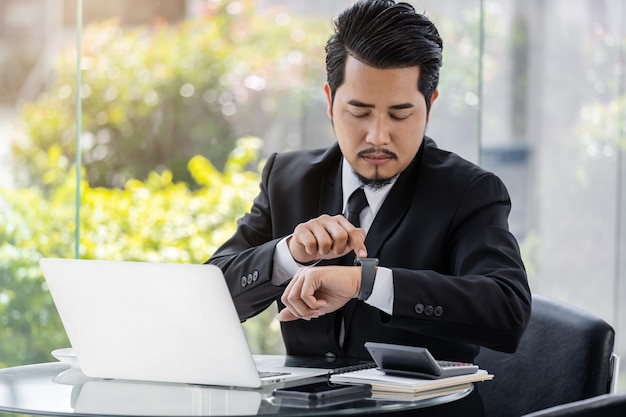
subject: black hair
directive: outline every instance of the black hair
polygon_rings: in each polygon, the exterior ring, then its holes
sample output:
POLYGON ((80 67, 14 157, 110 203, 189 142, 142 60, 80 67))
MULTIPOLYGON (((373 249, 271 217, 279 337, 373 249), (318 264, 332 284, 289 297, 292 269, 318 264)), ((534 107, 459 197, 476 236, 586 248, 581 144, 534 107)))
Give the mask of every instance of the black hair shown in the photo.
POLYGON ((434 24, 425 16, 416 12, 409 3, 397 3, 393 0, 361 0, 345 10, 333 21, 335 31, 330 37, 326 45, 326 61, 327 79, 331 92, 331 98, 334 102, 335 91, 344 83, 346 59, 349 55, 368 65, 378 68, 403 68, 417 66, 421 69, 417 88, 425 97, 428 112, 430 108, 430 101, 439 81, 439 73, 442 63, 442 40, 434 24))

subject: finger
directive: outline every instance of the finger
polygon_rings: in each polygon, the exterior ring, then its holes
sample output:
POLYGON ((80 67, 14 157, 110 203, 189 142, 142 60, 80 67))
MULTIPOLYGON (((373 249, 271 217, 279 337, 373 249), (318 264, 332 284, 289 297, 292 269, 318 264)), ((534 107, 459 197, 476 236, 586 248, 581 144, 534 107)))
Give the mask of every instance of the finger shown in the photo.
POLYGON ((286 322, 293 321, 299 319, 299 317, 294 316, 288 308, 285 308, 279 312, 277 317, 279 321, 286 322))
POLYGON ((288 321, 296 319, 302 319, 309 320, 312 318, 316 318, 323 314, 321 312, 319 309, 308 309, 304 303, 299 303, 297 304, 293 304, 290 306, 288 306, 279 313, 279 319, 282 317, 292 317, 291 319, 283 320, 280 321, 288 321))
POLYGON ((297 239, 296 242, 302 245, 308 255, 319 257, 319 254, 323 254, 327 253, 332 244, 332 239, 326 227, 328 227, 336 222, 330 215, 322 215, 319 217, 297 225, 294 231, 294 235, 297 239))
MULTIPOLYGON (((283 293, 281 300, 283 303, 296 318, 304 318, 319 315, 319 310, 309 308, 306 302, 302 299, 304 278, 297 274, 292 279, 283 293)), ((310 299, 308 302, 311 303, 310 299)))
POLYGON ((363 258, 367 257, 367 249, 365 245, 365 241, 366 235, 364 229, 360 228, 356 228, 351 232, 349 234, 349 245, 354 251, 356 256, 363 258))
POLYGON ((351 224, 344 216, 343 218, 339 220, 341 225, 347 230, 349 235, 348 240, 348 246, 354 250, 356 256, 361 257, 367 257, 367 249, 365 243, 366 234, 364 229, 358 228, 351 224))
POLYGON ((332 232, 327 228, 330 226, 327 226, 323 228, 317 228, 312 231, 315 239, 316 247, 316 257, 320 258, 326 255, 331 251, 333 244, 333 238, 331 234, 332 232))
POLYGON ((300 291, 299 284, 297 277, 293 277, 285 289, 281 297, 281 301, 290 312, 295 316, 299 318, 302 315, 298 312, 298 308, 293 304, 297 302, 293 294, 299 294, 300 291))
POLYGON ((304 292, 300 295, 302 300, 306 305, 306 307, 312 312, 316 312, 319 316, 320 312, 320 309, 326 306, 327 302, 322 299, 318 299, 315 295, 311 294, 306 294, 304 292))
POLYGON ((293 320, 303 319, 308 321, 312 319, 317 318, 317 316, 307 317, 298 317, 292 314, 292 313, 289 309, 285 308, 285 309, 281 310, 276 317, 279 321, 284 322, 295 321, 293 320))
POLYGON ((317 254, 318 250, 317 239, 314 233, 310 229, 303 227, 296 229, 292 238, 297 243, 302 246, 307 254, 314 256, 317 254))
POLYGON ((308 311, 304 312, 304 316, 320 316, 320 308, 324 307, 327 305, 326 301, 318 298, 318 290, 321 285, 320 277, 319 275, 323 268, 305 267, 300 269, 297 273, 300 283, 300 290, 299 297, 305 304, 308 311))
POLYGON ((349 231, 355 228, 348 222, 347 222, 343 216, 337 216, 337 221, 328 225, 327 229, 330 236, 332 245, 329 249, 329 252, 337 256, 343 256, 352 249, 348 247, 349 239, 349 231), (345 228, 349 226, 349 230, 345 228))

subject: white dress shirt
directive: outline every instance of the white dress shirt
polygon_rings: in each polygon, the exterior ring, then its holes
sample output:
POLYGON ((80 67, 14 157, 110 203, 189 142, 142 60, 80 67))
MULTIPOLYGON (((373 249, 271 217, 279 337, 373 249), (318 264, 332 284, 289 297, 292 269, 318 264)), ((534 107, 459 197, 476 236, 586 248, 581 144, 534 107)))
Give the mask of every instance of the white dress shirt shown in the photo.
MULTIPOLYGON (((393 275, 391 269, 378 266, 372 294, 365 302, 391 315, 393 310, 393 275)), ((291 236, 287 236, 278 243, 273 257, 274 264, 271 282, 275 285, 281 285, 293 277, 297 271, 302 265, 295 261, 289 251, 286 240, 291 236)), ((364 208, 360 215, 361 226, 367 233, 375 217, 383 203, 394 182, 378 189, 363 188, 368 202, 368 207, 364 208)), ((362 185, 352 170, 348 162, 344 158, 342 168, 343 212, 345 214, 348 199, 352 192, 362 185)))

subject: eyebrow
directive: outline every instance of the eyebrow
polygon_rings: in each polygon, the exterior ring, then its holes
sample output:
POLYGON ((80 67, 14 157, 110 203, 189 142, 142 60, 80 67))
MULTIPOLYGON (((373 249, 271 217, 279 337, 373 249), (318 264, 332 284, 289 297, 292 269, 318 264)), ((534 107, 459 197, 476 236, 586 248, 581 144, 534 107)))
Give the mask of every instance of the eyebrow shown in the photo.
MULTIPOLYGON (((375 106, 371 104, 364 103, 358 100, 348 100, 348 104, 356 107, 367 108, 374 108, 375 106)), ((400 110, 404 109, 413 108, 414 106, 413 104, 409 103, 403 103, 401 104, 400 104, 389 106, 389 109, 396 110, 400 110)))

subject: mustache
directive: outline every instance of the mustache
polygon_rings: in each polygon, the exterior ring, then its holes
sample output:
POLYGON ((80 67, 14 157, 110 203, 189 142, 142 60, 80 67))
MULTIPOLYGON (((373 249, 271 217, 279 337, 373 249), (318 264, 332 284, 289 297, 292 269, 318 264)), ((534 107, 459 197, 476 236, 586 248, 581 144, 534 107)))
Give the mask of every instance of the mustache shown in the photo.
POLYGON ((372 154, 381 153, 393 159, 398 159, 397 154, 387 149, 383 148, 378 149, 376 148, 369 148, 358 152, 357 156, 360 157, 366 156, 372 154))

